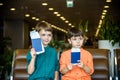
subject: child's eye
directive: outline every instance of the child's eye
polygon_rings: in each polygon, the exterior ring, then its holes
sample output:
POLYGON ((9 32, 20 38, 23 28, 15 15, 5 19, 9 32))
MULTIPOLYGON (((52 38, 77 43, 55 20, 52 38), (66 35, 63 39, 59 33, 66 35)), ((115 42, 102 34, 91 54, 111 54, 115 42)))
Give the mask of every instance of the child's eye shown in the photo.
POLYGON ((41 36, 45 36, 45 34, 41 34, 41 36))
POLYGON ((81 40, 83 40, 83 38, 78 39, 81 40))
POLYGON ((52 35, 53 34, 49 34, 47 35, 51 37, 52 35))

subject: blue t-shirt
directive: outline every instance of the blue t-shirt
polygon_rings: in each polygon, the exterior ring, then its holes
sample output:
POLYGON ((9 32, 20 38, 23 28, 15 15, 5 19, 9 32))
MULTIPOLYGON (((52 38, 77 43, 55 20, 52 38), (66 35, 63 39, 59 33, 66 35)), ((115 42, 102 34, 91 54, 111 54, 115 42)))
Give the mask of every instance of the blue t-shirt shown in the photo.
MULTIPOLYGON (((29 80, 54 80, 55 71, 58 71, 58 63, 57 54, 54 48, 52 48, 48 46, 46 47, 45 48, 45 52, 41 54, 36 55, 35 66, 34 64, 35 68, 35 69, 33 73, 29 76, 29 80)), ((27 60, 28 64, 29 64, 31 60, 31 55, 29 51, 27 55, 27 60)))

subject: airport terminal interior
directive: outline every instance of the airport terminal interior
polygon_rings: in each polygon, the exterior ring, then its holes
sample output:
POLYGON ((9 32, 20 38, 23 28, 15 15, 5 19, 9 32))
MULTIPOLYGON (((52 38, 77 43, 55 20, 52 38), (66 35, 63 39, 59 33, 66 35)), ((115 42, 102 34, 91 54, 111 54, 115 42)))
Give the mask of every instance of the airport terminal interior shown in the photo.
MULTIPOLYGON (((34 30, 37 23, 43 21, 49 23, 53 30, 53 40, 50 45, 56 49, 58 51, 58 55, 60 55, 59 52, 61 52, 71 47, 68 43, 67 38, 67 36, 68 30, 73 28, 80 29, 84 32, 85 36, 85 42, 83 46, 83 48, 84 48, 93 54, 95 71, 93 75, 92 76, 92 80, 120 80, 120 64, 118 63, 120 60, 120 49, 119 51, 120 45, 120 9, 119 4, 120 6, 120 0, 0 0, 0 80, 28 80, 29 75, 27 74, 26 69, 26 62, 25 57, 27 52, 30 48, 31 44, 30 35, 30 31, 34 30), (106 48, 105 45, 109 46, 105 43, 102 43, 103 47, 102 48, 99 44, 99 40, 101 39, 105 39, 108 37, 109 40, 113 40, 119 44, 109 44, 113 47, 106 48), (25 59, 19 63, 20 58, 25 59), (101 29, 106 26, 108 26, 103 30, 101 29), (18 61, 17 63, 17 59, 19 59, 18 61)), ((58 80, 60 80, 61 75, 60 75, 58 80)))

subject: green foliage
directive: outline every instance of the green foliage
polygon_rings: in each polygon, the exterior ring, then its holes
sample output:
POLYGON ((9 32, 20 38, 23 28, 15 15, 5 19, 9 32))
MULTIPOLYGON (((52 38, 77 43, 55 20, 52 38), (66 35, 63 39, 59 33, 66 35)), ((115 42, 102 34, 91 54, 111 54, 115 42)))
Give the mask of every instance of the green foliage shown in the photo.
POLYGON ((54 48, 58 51, 61 50, 59 51, 63 50, 65 43, 63 40, 57 41, 59 40, 52 39, 49 45, 50 46, 54 48))
POLYGON ((102 23, 101 26, 99 34, 99 38, 102 40, 107 40, 112 41, 112 45, 116 44, 114 43, 119 43, 120 46, 120 35, 119 37, 120 31, 120 25, 117 23, 115 23, 111 15, 106 15, 106 17, 104 18, 102 23))
POLYGON ((87 32, 88 32, 88 21, 84 22, 86 23, 84 25, 82 21, 80 21, 80 23, 78 25, 78 29, 82 30, 84 33, 87 32))
POLYGON ((13 52, 14 51, 10 49, 6 49, 6 50, 3 56, 4 60, 4 68, 8 73, 9 74, 10 74, 12 65, 13 52))
POLYGON ((11 65, 12 67, 11 63, 12 64, 13 50, 9 47, 11 44, 11 39, 8 37, 3 37, 5 38, 1 38, 0 45, 0 66, 4 66, 3 67, 4 74, 6 70, 8 73, 9 75, 11 71, 11 65))

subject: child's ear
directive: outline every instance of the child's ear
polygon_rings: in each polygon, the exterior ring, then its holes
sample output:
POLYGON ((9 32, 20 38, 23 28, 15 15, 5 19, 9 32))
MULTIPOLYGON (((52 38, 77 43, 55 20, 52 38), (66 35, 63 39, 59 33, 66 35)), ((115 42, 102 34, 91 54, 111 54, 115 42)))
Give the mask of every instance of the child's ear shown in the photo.
POLYGON ((68 40, 69 44, 71 44, 71 40, 69 38, 68 40))

